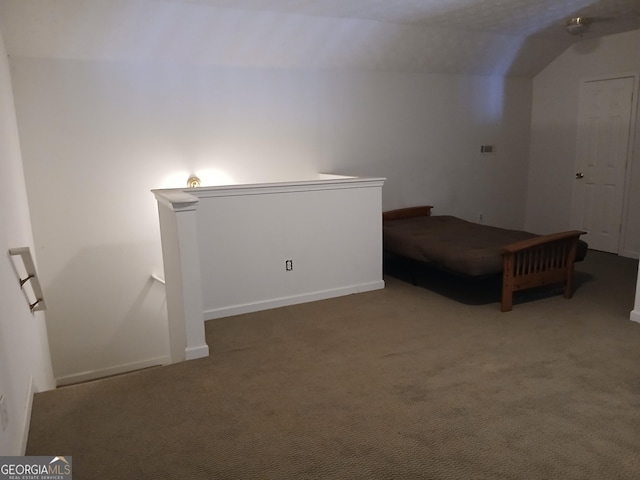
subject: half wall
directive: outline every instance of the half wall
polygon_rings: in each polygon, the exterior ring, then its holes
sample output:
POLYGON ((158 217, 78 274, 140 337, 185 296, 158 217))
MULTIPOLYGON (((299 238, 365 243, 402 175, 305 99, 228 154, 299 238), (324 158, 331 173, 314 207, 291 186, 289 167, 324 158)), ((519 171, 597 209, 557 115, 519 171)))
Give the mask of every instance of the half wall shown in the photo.
POLYGON ((172 361, 208 356, 208 349, 204 336, 204 321, 212 319, 383 288, 382 257, 381 191, 385 179, 319 175, 313 179, 290 182, 153 190, 158 202, 166 285, 172 361))

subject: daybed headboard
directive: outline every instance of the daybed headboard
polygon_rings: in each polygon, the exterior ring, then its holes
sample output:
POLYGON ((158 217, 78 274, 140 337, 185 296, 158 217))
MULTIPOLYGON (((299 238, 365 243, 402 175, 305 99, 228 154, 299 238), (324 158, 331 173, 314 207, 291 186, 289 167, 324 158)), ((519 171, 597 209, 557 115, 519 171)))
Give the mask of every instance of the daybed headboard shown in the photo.
POLYGON ((432 206, 419 206, 415 207, 411 207, 383 212, 383 221, 396 220, 407 218, 417 217, 424 216, 431 216, 431 212, 432 206))

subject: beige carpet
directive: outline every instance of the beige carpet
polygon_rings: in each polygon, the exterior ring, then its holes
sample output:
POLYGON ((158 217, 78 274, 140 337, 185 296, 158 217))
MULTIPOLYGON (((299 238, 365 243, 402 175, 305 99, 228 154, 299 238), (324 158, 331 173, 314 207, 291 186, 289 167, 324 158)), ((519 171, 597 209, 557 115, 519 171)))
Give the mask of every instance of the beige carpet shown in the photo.
MULTIPOLYGON (((384 290, 206 322, 211 357, 36 394, 27 455, 72 455, 75 479, 640 479, 640 325, 630 321, 638 262, 592 251, 578 269, 578 290, 572 300, 543 293, 522 297, 511 313, 500 313, 497 299, 481 302, 495 287, 489 284, 476 284, 477 292, 469 295, 470 284, 443 279, 448 286, 437 292, 405 282, 398 266, 384 290)), ((434 281, 430 272, 417 272, 419 286, 434 281)))

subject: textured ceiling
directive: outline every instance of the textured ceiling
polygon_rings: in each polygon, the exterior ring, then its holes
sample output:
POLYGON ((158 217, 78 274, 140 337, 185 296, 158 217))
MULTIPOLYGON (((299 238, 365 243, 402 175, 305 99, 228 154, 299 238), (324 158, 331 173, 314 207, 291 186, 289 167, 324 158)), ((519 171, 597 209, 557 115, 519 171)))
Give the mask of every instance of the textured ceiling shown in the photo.
POLYGON ((203 65, 272 68, 373 69, 377 70, 461 74, 534 76, 573 43, 611 34, 640 29, 640 0, 238 0, 0 0, 0 28, 9 56, 90 60, 166 62, 203 65), (595 17, 589 31, 580 37, 568 35, 563 27, 566 19, 575 15, 595 17))
POLYGON ((596 21, 587 36, 616 33, 640 28, 640 0, 426 0, 169 0, 171 1, 204 4, 215 7, 300 14, 318 16, 367 20, 432 27, 460 29, 517 36, 528 36, 538 34, 556 37, 565 36, 562 27, 567 18, 574 16, 594 17, 602 21, 596 21))

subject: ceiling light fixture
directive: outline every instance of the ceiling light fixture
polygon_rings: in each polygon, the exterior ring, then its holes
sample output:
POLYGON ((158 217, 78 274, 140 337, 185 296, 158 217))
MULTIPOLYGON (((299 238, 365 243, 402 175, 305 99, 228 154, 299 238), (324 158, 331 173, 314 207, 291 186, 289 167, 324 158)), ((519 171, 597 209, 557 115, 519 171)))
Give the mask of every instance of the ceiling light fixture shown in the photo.
POLYGON ((588 28, 589 22, 587 18, 583 17, 574 17, 567 20, 566 25, 566 29, 569 34, 575 35, 579 35, 585 32, 588 28))

